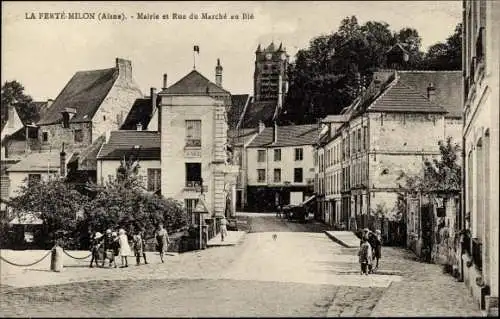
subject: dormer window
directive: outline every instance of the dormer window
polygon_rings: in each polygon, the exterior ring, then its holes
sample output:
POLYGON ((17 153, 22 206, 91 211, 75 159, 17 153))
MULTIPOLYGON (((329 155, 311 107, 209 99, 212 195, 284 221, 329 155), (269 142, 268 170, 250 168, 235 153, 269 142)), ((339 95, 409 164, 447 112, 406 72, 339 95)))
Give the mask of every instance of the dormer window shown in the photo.
POLYGON ((60 113, 62 113, 63 123, 63 127, 65 128, 69 128, 70 126, 70 121, 74 116, 76 114, 76 110, 73 108, 66 108, 60 113))

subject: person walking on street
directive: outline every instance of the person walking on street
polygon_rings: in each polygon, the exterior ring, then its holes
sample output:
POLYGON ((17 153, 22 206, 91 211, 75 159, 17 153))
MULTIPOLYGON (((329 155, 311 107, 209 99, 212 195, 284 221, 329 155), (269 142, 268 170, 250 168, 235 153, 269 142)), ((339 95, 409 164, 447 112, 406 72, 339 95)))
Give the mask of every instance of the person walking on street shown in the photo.
POLYGON ((361 266, 361 274, 364 275, 362 274, 368 275, 369 269, 372 263, 372 249, 368 241, 364 236, 358 253, 359 258, 359 262, 361 266))
POLYGON ((164 263, 164 255, 167 250, 170 243, 170 241, 167 230, 165 229, 163 224, 161 222, 156 233, 157 249, 160 255, 161 262, 164 263))
POLYGON ((144 228, 143 228, 140 233, 142 242, 143 250, 143 256, 145 264, 148 264, 146 256, 146 232, 144 228))
POLYGON ((371 243, 373 251, 373 258, 375 259, 376 263, 374 269, 375 270, 377 270, 379 265, 379 261, 381 257, 381 249, 382 243, 381 230, 377 229, 374 236, 373 237, 372 243, 371 243))
POLYGON ((223 242, 227 235, 227 220, 224 215, 220 222, 221 242, 222 240, 223 242))
POLYGON ((132 255, 131 249, 129 244, 127 235, 126 234, 124 229, 120 229, 119 232, 118 240, 119 244, 119 254, 121 257, 122 264, 121 268, 128 267, 128 261, 127 257, 131 255, 132 255))

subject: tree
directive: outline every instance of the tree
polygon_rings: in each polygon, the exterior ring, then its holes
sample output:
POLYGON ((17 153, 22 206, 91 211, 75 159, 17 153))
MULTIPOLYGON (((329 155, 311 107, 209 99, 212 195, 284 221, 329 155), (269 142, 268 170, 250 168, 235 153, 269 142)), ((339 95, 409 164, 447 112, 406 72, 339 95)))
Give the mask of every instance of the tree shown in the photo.
POLYGON ((29 119, 36 118, 38 114, 38 111, 35 105, 31 103, 32 101, 31 96, 25 94, 23 85, 14 79, 13 81, 6 81, 1 89, 1 126, 3 127, 8 118, 8 107, 13 105, 17 105, 19 114, 22 119, 29 119))
POLYGON ((328 114, 339 114, 342 109, 352 103, 359 93, 358 75, 366 78, 366 83, 370 82, 373 74, 376 70, 387 67, 387 51, 398 42, 409 54, 409 60, 406 64, 406 68, 415 70, 428 69, 433 65, 438 64, 440 69, 456 69, 461 67, 461 24, 446 41, 445 48, 441 46, 432 47, 427 56, 421 49, 422 39, 416 29, 407 27, 393 33, 387 23, 378 21, 369 21, 360 26, 355 15, 342 20, 337 31, 330 34, 316 37, 311 40, 308 47, 297 52, 295 62, 291 64, 288 72, 289 88, 284 105, 284 112, 280 119, 283 124, 299 124, 314 123, 328 114))
POLYGON ((439 42, 431 46, 426 54, 423 62, 423 66, 425 69, 436 70, 460 70, 462 62, 462 23, 459 23, 456 27, 453 34, 447 38, 445 42, 439 42))
POLYGON ((138 175, 139 167, 139 163, 131 159, 127 160, 123 159, 119 168, 117 178, 111 179, 107 182, 105 187, 100 189, 93 200, 87 203, 84 208, 84 218, 88 227, 93 230, 103 231, 109 228, 121 227, 129 231, 139 228, 144 228, 151 237, 158 223, 164 223, 165 227, 170 231, 182 228, 187 224, 186 216, 181 203, 173 199, 165 199, 159 195, 147 193, 138 175))
POLYGON ((421 175, 410 176, 406 176, 406 189, 411 192, 432 193, 455 194, 461 191, 461 167, 458 162, 459 157, 460 145, 458 144, 453 144, 449 136, 445 142, 441 141, 438 142, 440 153, 440 157, 438 158, 424 160, 424 167, 421 175))
POLYGON ((44 221, 43 238, 45 242, 50 244, 58 237, 68 238, 73 237, 77 228, 76 218, 77 214, 81 209, 84 203, 88 201, 88 197, 81 194, 71 185, 66 183, 62 180, 54 177, 47 180, 33 183, 30 185, 21 186, 19 195, 11 199, 11 204, 14 210, 14 213, 21 217, 26 213, 31 213, 44 221))

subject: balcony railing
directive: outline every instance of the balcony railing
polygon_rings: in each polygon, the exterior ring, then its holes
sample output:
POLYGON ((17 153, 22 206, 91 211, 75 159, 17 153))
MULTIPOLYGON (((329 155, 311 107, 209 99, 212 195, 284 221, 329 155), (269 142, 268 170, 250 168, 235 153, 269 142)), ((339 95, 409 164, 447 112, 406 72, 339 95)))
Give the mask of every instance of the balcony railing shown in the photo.
POLYGON ((201 139, 186 139, 186 142, 185 147, 201 147, 201 139))
POLYGON ((478 238, 473 238, 472 241, 472 260, 474 264, 478 270, 482 270, 482 244, 478 238))
MULTIPOLYGON (((201 181, 186 181, 184 191, 188 191, 201 192, 201 181)), ((208 191, 208 187, 207 185, 203 185, 203 190, 204 192, 208 191)))

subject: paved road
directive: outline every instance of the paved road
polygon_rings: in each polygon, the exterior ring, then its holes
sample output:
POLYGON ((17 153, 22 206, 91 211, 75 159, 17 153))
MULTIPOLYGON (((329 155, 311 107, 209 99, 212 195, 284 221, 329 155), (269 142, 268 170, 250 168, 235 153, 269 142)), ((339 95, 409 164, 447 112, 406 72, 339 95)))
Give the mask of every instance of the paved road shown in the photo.
MULTIPOLYGON (((152 265, 109 270, 105 269, 67 268, 64 275, 82 282, 24 288, 3 288, 1 292, 0 316, 158 316, 177 317, 210 316, 374 316, 410 314, 423 315, 477 315, 466 294, 463 284, 453 282, 452 278, 441 273, 438 266, 418 263, 412 259, 411 255, 399 249, 384 248, 383 275, 359 276, 355 249, 343 248, 332 242, 321 232, 325 225, 313 223, 304 224, 292 223, 267 215, 244 215, 239 217, 249 232, 241 245, 230 247, 221 247, 169 257, 166 264, 159 264, 156 255, 151 256, 152 265), (273 234, 278 235, 274 241, 273 234)), ((28 271, 24 275, 46 276, 53 273, 28 271)))

